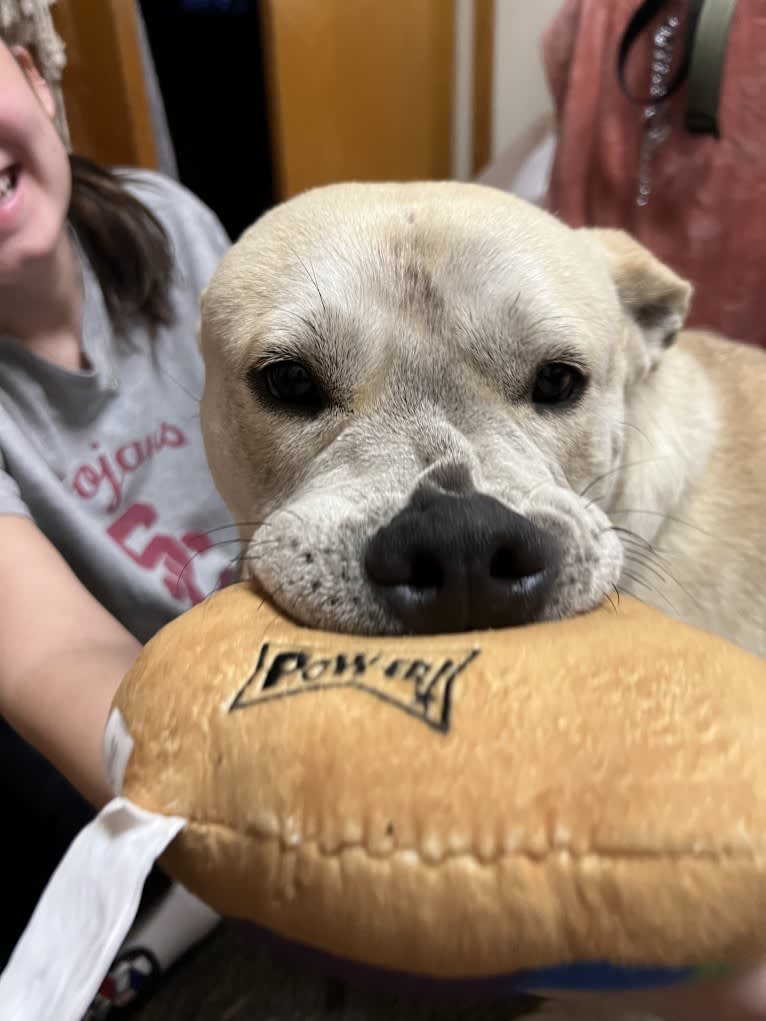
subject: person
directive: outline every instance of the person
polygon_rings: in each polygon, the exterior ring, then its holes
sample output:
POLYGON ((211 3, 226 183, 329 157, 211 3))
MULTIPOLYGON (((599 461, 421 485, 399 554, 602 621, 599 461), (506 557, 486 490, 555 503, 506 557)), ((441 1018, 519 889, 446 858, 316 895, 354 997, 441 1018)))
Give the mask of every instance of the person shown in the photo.
MULTIPOLYGON (((28 50, 0 38, 0 774, 6 806, 3 864, 10 886, 0 914, 0 971, 9 956, 55 866, 78 831, 111 796, 102 763, 102 737, 114 691, 146 641, 168 621, 234 578, 235 530, 208 473, 197 415, 204 372, 196 344, 199 296, 230 241, 214 214, 178 183, 146 171, 107 170, 69 153, 56 126, 57 103, 28 50)), ((150 900, 167 896, 167 881, 156 875, 150 900)), ((193 930, 200 925, 181 904, 181 923, 193 930)))

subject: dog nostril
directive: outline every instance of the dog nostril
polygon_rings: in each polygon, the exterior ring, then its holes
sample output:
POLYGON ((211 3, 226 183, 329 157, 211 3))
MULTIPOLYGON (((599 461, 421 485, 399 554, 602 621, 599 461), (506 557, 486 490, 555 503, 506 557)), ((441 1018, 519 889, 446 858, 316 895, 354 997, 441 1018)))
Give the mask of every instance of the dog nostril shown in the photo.
POLYGON ((438 559, 429 553, 418 553, 413 556, 411 563, 410 577, 408 583, 412 587, 418 589, 441 588, 444 583, 443 569, 438 559))
POLYGON ((508 546, 504 546, 497 550, 492 557, 490 564, 490 576, 498 580, 513 581, 538 572, 529 569, 529 565, 525 562, 525 558, 519 556, 519 550, 508 546))

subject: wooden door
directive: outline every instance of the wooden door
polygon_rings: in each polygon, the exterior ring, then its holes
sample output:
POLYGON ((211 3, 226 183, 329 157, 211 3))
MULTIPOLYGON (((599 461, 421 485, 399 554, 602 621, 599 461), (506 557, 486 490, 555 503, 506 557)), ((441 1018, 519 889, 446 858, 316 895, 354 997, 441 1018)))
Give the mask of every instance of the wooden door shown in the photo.
POLYGON ((286 198, 306 188, 335 181, 434 178, 449 178, 453 79, 454 10, 452 0, 263 0, 265 43, 271 111, 273 149, 279 198, 286 198))
POLYGON ((120 165, 156 168, 157 160, 141 53, 138 19, 134 0, 59 0, 52 9, 56 26, 67 47, 67 63, 62 82, 73 151, 107 165, 120 165))

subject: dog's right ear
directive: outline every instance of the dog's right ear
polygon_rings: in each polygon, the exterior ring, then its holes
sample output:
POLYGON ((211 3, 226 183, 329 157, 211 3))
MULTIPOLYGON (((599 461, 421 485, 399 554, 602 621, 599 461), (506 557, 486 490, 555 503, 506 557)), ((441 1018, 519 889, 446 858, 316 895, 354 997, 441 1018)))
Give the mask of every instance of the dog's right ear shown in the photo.
POLYGON ((642 245, 624 231, 602 228, 583 228, 582 233, 605 255, 620 302, 627 317, 644 339, 650 369, 657 362, 663 350, 672 344, 686 317, 692 296, 692 286, 654 256, 642 245))

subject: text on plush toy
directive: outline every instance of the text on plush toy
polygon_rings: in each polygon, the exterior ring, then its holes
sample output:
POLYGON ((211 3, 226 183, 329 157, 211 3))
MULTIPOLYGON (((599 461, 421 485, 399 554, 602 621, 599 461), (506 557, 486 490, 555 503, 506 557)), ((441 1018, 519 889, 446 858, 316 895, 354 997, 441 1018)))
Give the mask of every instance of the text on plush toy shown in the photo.
POLYGON ((255 668, 233 698, 228 712, 245 709, 281 698, 311 692, 315 693, 342 688, 365 692, 419 719, 433 729, 445 733, 449 730, 452 701, 452 687, 455 680, 481 653, 477 648, 463 649, 449 657, 422 659, 373 651, 327 652, 266 642, 261 645, 255 668))

